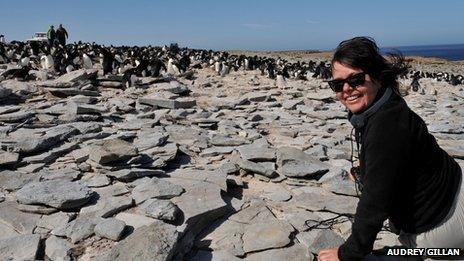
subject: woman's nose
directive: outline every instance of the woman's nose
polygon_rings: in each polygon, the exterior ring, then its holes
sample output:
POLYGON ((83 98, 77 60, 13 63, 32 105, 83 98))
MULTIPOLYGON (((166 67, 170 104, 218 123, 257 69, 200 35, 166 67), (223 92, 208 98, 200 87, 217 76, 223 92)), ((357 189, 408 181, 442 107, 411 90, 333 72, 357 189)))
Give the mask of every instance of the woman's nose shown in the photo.
POLYGON ((343 88, 343 92, 351 92, 354 88, 350 86, 347 82, 344 82, 343 88))

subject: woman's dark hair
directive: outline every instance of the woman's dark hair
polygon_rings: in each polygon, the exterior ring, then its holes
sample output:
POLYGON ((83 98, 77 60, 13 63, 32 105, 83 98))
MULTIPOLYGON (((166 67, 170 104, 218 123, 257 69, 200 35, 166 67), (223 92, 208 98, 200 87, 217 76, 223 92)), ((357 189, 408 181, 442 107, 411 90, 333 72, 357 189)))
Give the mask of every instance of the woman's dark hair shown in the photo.
POLYGON ((399 95, 399 88, 398 77, 407 74, 410 67, 401 52, 397 51, 397 53, 387 53, 390 58, 389 61, 381 55, 378 46, 372 38, 368 37, 355 37, 341 42, 336 49, 331 63, 332 65, 336 62, 355 68, 361 69, 368 74, 374 79, 380 82, 382 87, 390 87, 399 95))

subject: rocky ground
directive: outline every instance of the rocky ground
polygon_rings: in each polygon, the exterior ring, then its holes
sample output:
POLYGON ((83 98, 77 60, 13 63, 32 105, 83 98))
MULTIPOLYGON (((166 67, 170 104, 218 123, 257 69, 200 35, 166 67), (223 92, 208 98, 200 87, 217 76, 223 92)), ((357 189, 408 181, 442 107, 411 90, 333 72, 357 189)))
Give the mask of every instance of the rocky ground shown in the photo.
MULTIPOLYGON (((237 260, 310 260, 320 249, 338 246, 349 236, 357 201, 355 186, 346 175, 351 166, 350 125, 346 119, 346 112, 322 80, 277 82, 261 76, 259 71, 238 71, 222 77, 209 68, 195 71, 193 81, 182 77, 140 78, 136 87, 124 89, 119 76, 102 77, 97 70, 78 70, 62 76, 34 82, 2 81, 0 87, 0 259, 29 260, 37 259, 62 260, 237 260)), ((423 118, 441 146, 464 167, 464 85, 454 86, 428 79, 420 79, 423 90, 409 93, 405 98, 411 108, 423 118)), ((375 248, 398 244, 396 236, 385 227, 376 240, 375 248)), ((403 80, 403 92, 408 94, 409 80, 403 80)))

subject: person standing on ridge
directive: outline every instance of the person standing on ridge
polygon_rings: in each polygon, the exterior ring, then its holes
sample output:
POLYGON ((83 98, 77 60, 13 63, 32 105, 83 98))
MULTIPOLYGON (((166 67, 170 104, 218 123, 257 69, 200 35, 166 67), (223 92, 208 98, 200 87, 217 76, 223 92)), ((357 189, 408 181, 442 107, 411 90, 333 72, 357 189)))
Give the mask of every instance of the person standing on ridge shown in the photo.
POLYGON ((52 25, 51 24, 47 33, 48 43, 49 41, 49 46, 52 47, 54 43, 56 37, 56 33, 54 29, 54 26, 52 25))
POLYGON ((68 38, 68 34, 65 28, 64 28, 61 23, 56 31, 56 34, 58 41, 60 45, 65 46, 66 44, 66 39, 68 38))

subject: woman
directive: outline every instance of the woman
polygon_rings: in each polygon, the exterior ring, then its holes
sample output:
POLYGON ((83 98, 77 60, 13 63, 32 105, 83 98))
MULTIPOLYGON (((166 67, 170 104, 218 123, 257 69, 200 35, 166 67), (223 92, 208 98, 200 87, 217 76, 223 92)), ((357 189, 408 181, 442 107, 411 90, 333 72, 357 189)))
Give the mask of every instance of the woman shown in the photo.
POLYGON ((378 47, 372 39, 364 37, 357 37, 340 43, 335 52, 331 63, 333 79, 328 83, 339 100, 349 111, 348 119, 355 128, 356 141, 359 146, 359 166, 356 177, 362 188, 362 193, 357 207, 351 235, 344 244, 338 248, 321 250, 318 255, 318 260, 360 260, 370 255, 377 234, 381 229, 384 222, 387 218, 396 232, 400 233, 400 242, 407 247, 417 247, 422 248, 437 247, 450 248, 457 247, 464 248, 464 188, 461 184, 462 174, 460 166, 444 151, 438 146, 434 137, 429 133, 423 120, 409 108, 399 94, 397 77, 407 72, 408 68, 402 56, 392 55, 392 63, 380 55, 378 47))

